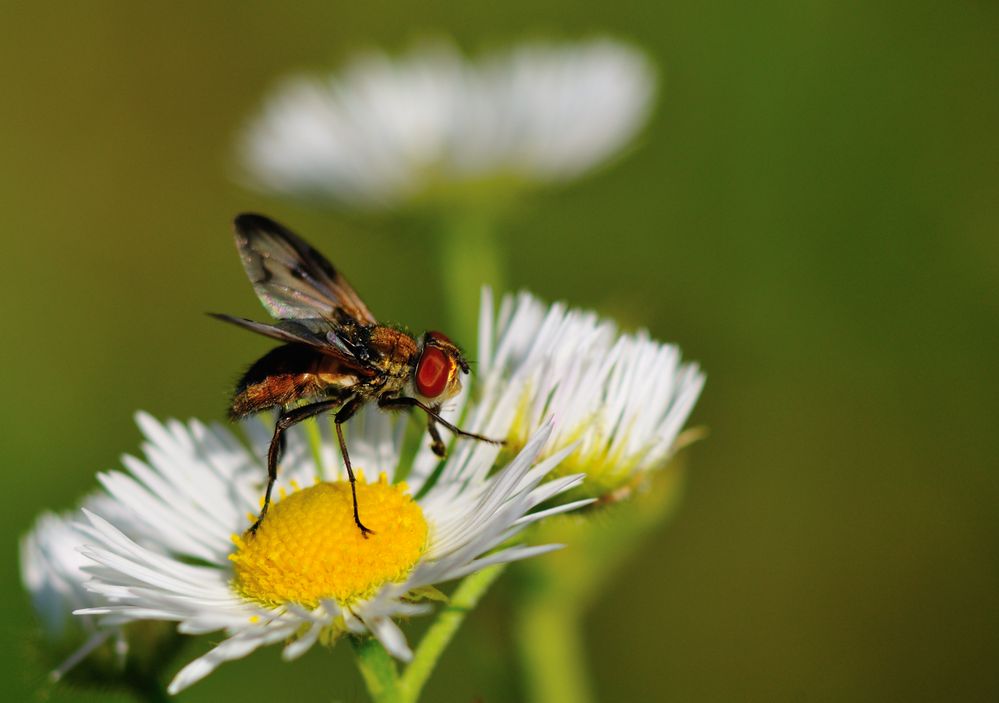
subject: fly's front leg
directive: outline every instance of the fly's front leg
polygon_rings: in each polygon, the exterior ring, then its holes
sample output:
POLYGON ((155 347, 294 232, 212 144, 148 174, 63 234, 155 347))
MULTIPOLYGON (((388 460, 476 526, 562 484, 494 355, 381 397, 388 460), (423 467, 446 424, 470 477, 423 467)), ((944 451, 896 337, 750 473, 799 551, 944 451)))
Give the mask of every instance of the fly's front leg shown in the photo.
POLYGON ((355 480, 342 430, 342 424, 351 418, 364 402, 362 398, 356 396, 342 406, 335 416, 334 422, 341 452, 348 475, 352 493, 354 518, 356 526, 360 529, 362 535, 367 539, 368 534, 374 534, 374 532, 363 525, 359 517, 355 480))
MULTIPOLYGON (((446 447, 440 435, 433 415, 427 414, 427 426, 428 432, 431 438, 431 448, 435 455, 443 459, 446 454, 446 447)), ((437 415, 439 414, 441 407, 439 404, 431 407, 437 415)))
MULTIPOLYGON (((418 407, 428 415, 428 423, 434 423, 439 424, 457 436, 470 438, 501 446, 505 444, 505 440, 495 439, 463 430, 444 419, 439 414, 440 406, 429 406, 418 399, 404 396, 400 397, 389 397, 383 396, 378 401, 379 407, 387 409, 399 409, 409 407, 418 407)), ((430 431, 432 439, 440 440, 438 435, 435 439, 434 429, 430 431)))
POLYGON ((324 401, 300 407, 290 411, 283 411, 276 422, 273 436, 268 449, 267 461, 268 477, 263 506, 257 519, 249 529, 250 534, 255 534, 267 513, 271 500, 273 487, 277 477, 278 461, 285 442, 284 433, 290 427, 304 420, 331 410, 341 404, 337 399, 329 401, 324 401))

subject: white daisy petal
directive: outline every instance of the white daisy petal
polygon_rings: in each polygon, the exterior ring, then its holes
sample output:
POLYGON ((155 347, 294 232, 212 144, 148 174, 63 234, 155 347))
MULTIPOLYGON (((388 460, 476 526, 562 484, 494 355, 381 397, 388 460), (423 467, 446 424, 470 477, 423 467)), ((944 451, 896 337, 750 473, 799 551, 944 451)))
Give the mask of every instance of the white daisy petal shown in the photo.
POLYGON ((108 639, 114 635, 114 630, 109 628, 94 633, 72 654, 50 674, 51 681, 59 681, 67 673, 79 664, 96 649, 105 643, 108 639))
POLYGON ((505 549, 491 554, 486 557, 471 561, 459 568, 454 569, 448 573, 448 578, 456 579, 495 564, 505 563, 536 556, 562 548, 564 545, 551 544, 535 547, 518 547, 505 549))
POLYGON ((293 632, 286 627, 282 628, 248 630, 235 635, 224 641, 209 652, 188 664, 177 674, 168 686, 168 692, 173 695, 202 679, 224 662, 244 657, 261 647, 282 640, 293 632))
POLYGON ((365 619, 365 624, 373 634, 391 655, 403 661, 409 661, 412 657, 412 652, 407 643, 403 633, 391 618, 382 616, 365 619))
POLYGON ((519 519, 516 524, 519 525, 526 525, 550 516, 564 512, 571 511, 591 504, 595 502, 596 498, 587 498, 553 507, 545 510, 533 512, 519 519))
POLYGON ((287 644, 282 651, 282 658, 286 661, 292 661, 298 658, 307 652, 316 642, 327 623, 322 620, 315 620, 305 633, 300 635, 294 640, 287 644))

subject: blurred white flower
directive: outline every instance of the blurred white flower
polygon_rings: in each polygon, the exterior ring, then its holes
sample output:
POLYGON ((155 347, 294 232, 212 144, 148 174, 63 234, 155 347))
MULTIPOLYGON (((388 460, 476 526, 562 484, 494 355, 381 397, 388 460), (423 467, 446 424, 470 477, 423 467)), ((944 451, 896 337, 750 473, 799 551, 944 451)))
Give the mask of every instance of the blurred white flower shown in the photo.
MULTIPOLYGON (((73 521, 81 516, 77 511, 62 515, 46 512, 39 516, 30 532, 20 540, 20 558, 21 578, 43 627, 43 635, 53 653, 62 652, 68 657, 50 675, 56 681, 113 636, 117 637, 115 645, 122 660, 128 648, 119 628, 100 628, 93 617, 80 617, 72 615, 75 610, 95 605, 103 600, 86 590, 84 583, 89 577, 83 572, 83 566, 93 563, 79 552, 85 541, 85 534, 73 521)), ((84 504, 94 509, 102 504, 102 498, 94 494, 84 504)))
MULTIPOLYGON (((552 427, 543 425, 501 469, 493 471, 500 448, 483 442, 456 442, 435 483, 413 475, 407 484, 399 480, 405 419, 368 407, 348 424, 352 463, 381 477, 368 483, 361 468, 357 489, 361 515, 374 534, 365 540, 353 522, 349 489, 328 421, 288 431, 277 500, 254 537, 240 537, 254 517, 261 493, 269 429, 255 419, 244 424, 253 449, 247 449, 225 428, 173 421, 162 425, 143 413, 137 418, 145 437, 145 460, 126 459, 127 472, 102 473, 100 480, 117 505, 113 512, 131 512, 126 522, 145 523, 143 543, 130 539, 108 518, 88 510, 84 554, 91 559, 89 590, 104 603, 78 611, 112 627, 137 620, 176 620, 180 633, 197 634, 223 630, 228 638, 182 669, 168 688, 172 694, 201 679, 223 662, 245 656, 259 647, 283 641, 286 660, 300 656, 316 642, 331 643, 345 633, 374 635, 396 658, 408 659, 412 653, 394 619, 428 611, 422 600, 437 593, 432 585, 461 577, 492 564, 527 558, 553 549, 556 545, 528 547, 509 543, 523 528, 548 514, 569 510, 588 501, 531 513, 536 505, 580 483, 581 475, 541 483, 563 456, 556 454, 538 463, 534 462, 552 427)), ((513 403, 499 401, 482 429, 502 436, 513 417, 513 403)), ((416 463, 426 465, 433 453, 425 442, 416 463)))
POLYGON ((534 42, 469 61, 450 43, 421 44, 397 59, 375 51, 358 57, 327 78, 303 75, 285 79, 267 100, 261 112, 244 129, 238 150, 250 183, 260 189, 286 195, 326 198, 357 208, 387 208, 439 198, 478 197, 503 189, 574 179, 617 154, 646 123, 655 90, 655 72, 645 55, 627 44, 606 38, 569 43, 534 42))
POLYGON ((542 451, 542 457, 576 443, 576 449, 561 462, 556 472, 586 472, 583 488, 573 494, 607 499, 618 489, 631 487, 645 472, 664 465, 676 449, 677 438, 698 398, 706 379, 695 363, 682 363, 679 348, 652 340, 646 331, 621 335, 614 323, 588 311, 571 309, 562 304, 546 306, 527 293, 504 296, 494 318, 491 293, 485 289, 481 306, 478 372, 486 388, 478 412, 486 414, 497 389, 518 396, 518 409, 507 440, 514 450, 522 445, 548 417, 553 417, 555 428, 542 451))

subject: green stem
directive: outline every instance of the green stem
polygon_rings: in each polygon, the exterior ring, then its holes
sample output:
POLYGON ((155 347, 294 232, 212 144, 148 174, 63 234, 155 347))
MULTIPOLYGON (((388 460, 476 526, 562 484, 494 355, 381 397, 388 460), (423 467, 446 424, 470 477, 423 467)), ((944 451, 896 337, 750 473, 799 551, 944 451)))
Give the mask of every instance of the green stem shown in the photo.
POLYGON ((580 614, 571 604, 560 606, 555 598, 530 598, 517 609, 514 625, 514 635, 524 677, 526 700, 536 703, 588 703, 595 700, 589 686, 590 677, 585 666, 586 658, 584 640, 580 626, 580 614))
POLYGON ((680 472, 662 470, 655 475, 648 488, 623 503, 604 507, 599 515, 551 517, 540 525, 535 536, 539 542, 567 543, 569 548, 542 558, 517 564, 512 584, 514 591, 514 638, 526 687, 526 700, 535 703, 587 702, 595 699, 586 661, 582 620, 622 567, 671 513, 680 492, 680 472))
POLYGON ((354 650, 359 669, 372 700, 378 703, 402 703, 403 699, 400 694, 398 672, 395 662, 381 644, 372 636, 364 639, 350 638, 354 650))
MULTIPOLYGON (((354 643, 358 665, 372 699, 378 703, 415 703, 441 655, 452 639, 466 616, 503 571, 506 565, 495 565, 467 576, 460 584, 447 605, 432 624, 415 650, 413 658, 400 678, 394 662, 381 645, 373 638, 354 643)), ((445 220, 437 236, 440 266, 454 335, 459 339, 474 341, 477 328, 479 291, 485 283, 501 289, 503 285, 503 264, 489 216, 483 212, 465 211, 451 214, 445 220)), ((310 436, 314 441, 319 434, 310 432, 310 436)))
POLYGON ((439 658, 452 639, 466 616, 477 604, 492 584, 506 568, 506 564, 498 564, 474 573, 465 578, 451 597, 448 604, 442 611, 428 630, 416 649, 412 660, 403 673, 400 683, 403 703, 413 703, 418 700, 423 687, 431 674, 439 658))
POLYGON ((486 213, 476 211, 450 212, 438 231, 438 248, 445 295, 449 306, 451 327, 456 338, 470 345, 474 342, 477 328, 479 293, 482 286, 487 284, 500 292, 505 286, 505 262, 500 244, 496 237, 493 219, 486 213))

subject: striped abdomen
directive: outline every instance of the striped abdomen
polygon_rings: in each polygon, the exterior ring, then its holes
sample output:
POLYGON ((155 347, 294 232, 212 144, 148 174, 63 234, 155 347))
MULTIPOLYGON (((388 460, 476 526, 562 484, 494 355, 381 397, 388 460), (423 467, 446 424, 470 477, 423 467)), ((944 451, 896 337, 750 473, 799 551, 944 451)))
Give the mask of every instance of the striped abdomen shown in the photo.
POLYGON ((353 388, 368 377, 365 372, 349 366, 334 357, 319 352, 308 346, 296 344, 288 344, 273 349, 253 364, 240 381, 233 397, 229 413, 232 418, 238 418, 274 407, 284 407, 296 402, 318 397, 327 398, 341 396, 346 399, 353 388))

